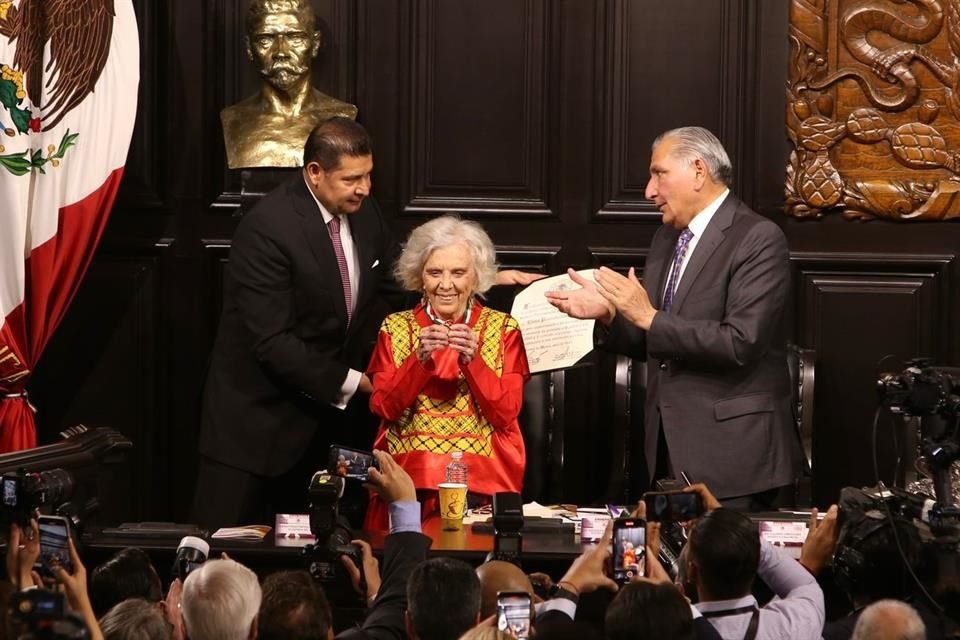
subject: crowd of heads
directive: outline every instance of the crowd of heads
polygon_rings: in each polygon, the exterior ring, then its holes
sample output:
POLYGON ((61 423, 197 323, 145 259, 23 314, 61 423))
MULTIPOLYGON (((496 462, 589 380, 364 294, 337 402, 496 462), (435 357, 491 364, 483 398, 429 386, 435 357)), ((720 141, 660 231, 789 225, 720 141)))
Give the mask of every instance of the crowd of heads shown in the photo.
MULTIPOLYGON (((516 564, 493 559, 475 568, 461 560, 435 556, 417 564, 407 576, 402 627, 411 640, 497 639, 512 637, 496 625, 499 593, 528 595, 537 638, 604 638, 614 640, 645 638, 693 639, 703 637, 692 602, 735 602, 753 594, 761 572, 761 539, 756 523, 743 513, 715 505, 687 528, 687 541, 680 556, 681 575, 673 579, 659 563, 660 525, 647 523, 647 575, 618 586, 607 577, 611 552, 609 531, 597 546, 584 552, 556 584, 545 574, 528 575, 516 564), (542 602, 560 589, 596 598, 592 607, 581 602, 574 621, 568 616, 561 625, 542 602)), ((85 622, 108 639, 153 640, 209 640, 255 638, 263 640, 333 639, 336 618, 323 586, 305 570, 282 570, 260 579, 251 569, 226 556, 199 564, 183 581, 175 579, 166 590, 149 554, 134 548, 123 549, 87 574, 72 542, 70 551, 75 567, 73 577, 58 573, 70 605, 85 622)), ((849 594, 860 615, 844 637, 916 640, 943 636, 928 631, 928 621, 907 601, 912 594, 884 588, 872 600, 859 591, 849 594)), ((812 529, 807 543, 820 548, 802 552, 800 563, 812 573, 819 573, 832 555, 837 536, 836 509, 830 509, 818 533, 812 529)), ((6 561, 12 580, 5 585, 4 596, 25 586, 44 588, 45 584, 13 584, 32 560, 36 545, 14 525, 6 561)), ((10 638, 11 621, 9 611, 5 627, 10 638)), ((813 625, 818 638, 825 627, 813 625)))

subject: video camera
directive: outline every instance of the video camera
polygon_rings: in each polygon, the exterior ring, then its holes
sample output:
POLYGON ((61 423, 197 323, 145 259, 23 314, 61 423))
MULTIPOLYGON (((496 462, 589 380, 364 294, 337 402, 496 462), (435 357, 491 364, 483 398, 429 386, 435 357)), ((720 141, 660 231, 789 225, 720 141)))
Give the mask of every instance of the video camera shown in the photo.
MULTIPOLYGON (((882 405, 890 408, 892 412, 919 418, 921 460, 930 479, 911 484, 931 494, 924 484, 932 482, 933 501, 928 496, 899 489, 886 489, 865 493, 877 508, 865 511, 873 517, 860 519, 861 525, 843 525, 854 532, 847 549, 857 550, 857 537, 878 529, 877 521, 892 520, 888 528, 904 565, 921 591, 937 605, 953 611, 960 610, 960 487, 954 480, 958 472, 955 464, 960 458, 960 367, 934 367, 929 359, 918 358, 910 361, 901 373, 882 375, 877 383, 882 405), (920 579, 914 570, 913 559, 929 556, 933 559, 929 561, 928 580, 920 579), (915 528, 921 535, 912 535, 915 528)), ((837 547, 841 573, 850 564, 837 547)), ((848 505, 845 511, 857 514, 857 508, 848 505)), ((844 489, 841 500, 852 490, 844 489)), ((849 553, 855 562, 858 555, 849 553)), ((844 517, 844 504, 840 513, 844 517)), ((845 539, 841 530, 841 543, 845 539)))
POLYGON ((877 488, 859 489, 847 487, 840 490, 840 528, 836 550, 833 560, 833 570, 837 584, 851 596, 871 601, 886 598, 906 600, 925 593, 948 612, 960 610, 960 586, 957 582, 957 555, 955 547, 943 544, 935 535, 928 520, 933 504, 932 500, 894 488, 877 488))
POLYGON ((361 547, 350 542, 354 537, 345 520, 339 514, 339 502, 344 490, 344 478, 321 471, 314 474, 308 488, 310 529, 318 542, 304 546, 303 553, 309 572, 313 578, 325 586, 325 591, 333 604, 354 605, 363 598, 354 591, 350 579, 341 566, 341 557, 346 556, 360 569, 361 582, 360 589, 364 593, 366 588, 361 547))
POLYGON ((957 505, 958 495, 952 479, 952 465, 960 458, 960 374, 960 368, 933 367, 929 359, 910 360, 902 373, 882 375, 877 383, 882 405, 887 406, 894 412, 920 418, 921 444, 922 458, 931 474, 936 503, 927 518, 935 532, 950 533, 960 539, 960 509, 957 505))
POLYGON ((890 373, 882 374, 877 385, 883 404, 890 407, 892 411, 918 416, 940 414, 955 416, 960 414, 960 377, 955 377, 960 373, 960 369, 950 368, 934 367, 928 358, 916 358, 907 362, 907 366, 902 372, 895 374, 890 373))
POLYGON ((9 602, 9 608, 15 622, 24 626, 29 631, 17 637, 29 640, 36 639, 77 640, 90 638, 90 636, 85 624, 79 616, 67 610, 64 594, 40 589, 32 589, 13 593, 9 602))
POLYGON ((0 504, 0 521, 5 524, 16 523, 22 528, 29 528, 31 519, 41 507, 51 507, 55 509, 61 506, 72 497, 75 484, 72 474, 63 469, 53 469, 46 471, 28 473, 21 469, 15 473, 8 473, 0 477, 0 493, 2 497, 0 504))

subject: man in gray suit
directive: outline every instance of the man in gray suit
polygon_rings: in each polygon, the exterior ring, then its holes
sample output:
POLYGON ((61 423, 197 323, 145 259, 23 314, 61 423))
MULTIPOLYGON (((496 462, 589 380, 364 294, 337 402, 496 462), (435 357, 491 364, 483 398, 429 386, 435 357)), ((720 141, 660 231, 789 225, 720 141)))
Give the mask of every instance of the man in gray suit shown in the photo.
POLYGON ((684 127, 664 133, 654 141, 646 197, 654 201, 664 222, 652 238, 642 284, 631 267, 626 277, 604 267, 594 272, 596 283, 569 272, 582 289, 546 294, 551 303, 569 316, 599 319, 595 340, 603 349, 647 359, 648 381, 645 410, 644 448, 650 480, 683 471, 696 481, 706 483, 726 505, 748 509, 770 508, 780 488, 793 482, 800 461, 791 423, 790 391, 782 320, 790 286, 789 254, 785 238, 778 225, 755 213, 729 191, 732 169, 727 153, 714 135, 701 127, 684 127))

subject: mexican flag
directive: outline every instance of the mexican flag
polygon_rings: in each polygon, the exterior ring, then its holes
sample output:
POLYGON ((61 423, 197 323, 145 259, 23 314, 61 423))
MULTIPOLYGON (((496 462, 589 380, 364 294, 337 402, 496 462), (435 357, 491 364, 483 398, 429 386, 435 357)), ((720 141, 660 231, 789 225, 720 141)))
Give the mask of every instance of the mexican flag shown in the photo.
POLYGON ((26 390, 34 366, 66 311, 89 264, 115 198, 120 183, 134 125, 139 77, 139 47, 137 26, 131 0, 0 0, 0 453, 37 446, 34 419, 26 390))

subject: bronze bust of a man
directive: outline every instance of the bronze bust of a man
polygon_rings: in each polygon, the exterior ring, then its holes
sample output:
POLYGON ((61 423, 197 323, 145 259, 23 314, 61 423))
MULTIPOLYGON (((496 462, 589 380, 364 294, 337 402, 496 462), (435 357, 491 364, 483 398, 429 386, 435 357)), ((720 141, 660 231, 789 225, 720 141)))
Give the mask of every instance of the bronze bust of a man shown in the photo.
POLYGON ((303 146, 309 134, 320 122, 335 116, 356 117, 357 107, 326 95, 311 86, 310 67, 321 46, 322 35, 315 27, 315 14, 308 0, 252 0, 246 18, 246 46, 248 57, 256 64, 263 81, 260 92, 224 109, 221 113, 228 163, 230 169, 252 167, 297 167, 302 165, 303 146))

